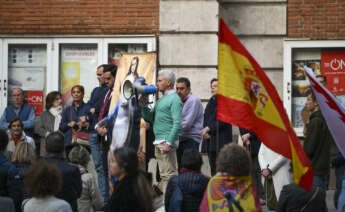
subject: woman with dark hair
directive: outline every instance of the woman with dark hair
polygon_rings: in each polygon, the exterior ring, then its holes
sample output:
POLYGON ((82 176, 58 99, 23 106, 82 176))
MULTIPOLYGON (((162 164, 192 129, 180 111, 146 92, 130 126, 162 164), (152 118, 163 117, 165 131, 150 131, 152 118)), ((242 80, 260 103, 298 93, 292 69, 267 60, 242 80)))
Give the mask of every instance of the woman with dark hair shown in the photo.
POLYGON ((251 159, 248 151, 236 144, 228 144, 222 148, 217 158, 216 165, 217 174, 210 179, 208 186, 205 192, 203 200, 200 206, 200 211, 203 212, 209 211, 209 207, 214 205, 217 207, 224 208, 224 211, 233 211, 236 207, 235 211, 256 212, 261 210, 261 206, 259 200, 256 195, 256 191, 250 175, 251 167, 251 159))
POLYGON ((23 181, 23 177, 24 173, 36 159, 36 155, 32 145, 26 142, 21 142, 16 146, 15 151, 12 157, 12 162, 15 166, 19 172, 19 175, 21 179, 21 182, 24 193, 23 199, 26 199, 31 197, 27 194, 23 181))
POLYGON ((67 157, 70 150, 71 150, 76 141, 73 140, 73 132, 88 132, 88 128, 87 113, 89 109, 88 105, 84 103, 83 99, 84 97, 84 87, 80 85, 76 85, 71 88, 71 93, 73 101, 72 105, 68 107, 63 111, 62 118, 59 129, 65 135, 64 140, 66 153, 67 157))
POLYGON ((102 209, 104 205, 104 201, 101 195, 97 185, 96 180, 92 174, 87 171, 87 165, 90 161, 90 156, 89 152, 85 148, 80 145, 77 145, 73 147, 68 156, 70 160, 70 162, 78 166, 81 175, 82 181, 82 192, 80 197, 78 200, 78 212, 94 212, 102 209))
POLYGON ((54 197, 59 191, 62 185, 61 173, 59 169, 56 165, 47 163, 42 159, 40 159, 31 166, 24 174, 24 181, 27 191, 32 198, 27 201, 23 201, 22 206, 24 212, 35 212, 39 211, 56 212, 72 212, 70 205, 65 201, 61 199, 54 197))
POLYGON ((111 175, 117 177, 118 179, 110 200, 108 204, 105 208, 105 212, 131 211, 132 212, 153 212, 153 192, 151 187, 148 181, 144 175, 139 169, 137 153, 133 149, 124 147, 114 150, 110 155, 110 164, 109 168, 111 175))
POLYGON ((45 144, 45 140, 46 136, 52 132, 58 131, 59 130, 59 126, 62 118, 61 113, 62 115, 62 96, 60 92, 56 91, 52 91, 47 95, 45 104, 46 111, 42 112, 38 119, 35 123, 35 131, 40 137, 40 156, 46 156, 45 144))

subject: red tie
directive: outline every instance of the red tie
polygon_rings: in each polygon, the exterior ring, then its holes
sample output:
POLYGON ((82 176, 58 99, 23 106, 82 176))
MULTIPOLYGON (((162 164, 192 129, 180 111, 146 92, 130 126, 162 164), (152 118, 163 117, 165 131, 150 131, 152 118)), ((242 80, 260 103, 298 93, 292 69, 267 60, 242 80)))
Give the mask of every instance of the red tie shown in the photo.
POLYGON ((104 112, 107 105, 110 99, 110 98, 112 91, 113 90, 109 90, 105 98, 104 103, 101 109, 99 114, 98 121, 102 120, 103 118, 104 112))

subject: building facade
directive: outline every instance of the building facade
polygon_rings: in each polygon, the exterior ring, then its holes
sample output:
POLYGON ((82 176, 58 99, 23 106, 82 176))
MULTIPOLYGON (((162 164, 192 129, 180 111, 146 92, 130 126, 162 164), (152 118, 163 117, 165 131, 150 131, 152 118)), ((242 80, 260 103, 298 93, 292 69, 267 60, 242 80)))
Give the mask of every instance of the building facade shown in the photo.
POLYGON ((96 66, 109 62, 116 63, 121 52, 137 52, 156 51, 157 37, 159 33, 159 0, 131 1, 122 0, 110 1, 94 1, 84 0, 66 1, 35 0, 31 1, 2 1, 0 5, 0 96, 0 113, 11 101, 10 92, 13 87, 21 87, 26 93, 27 101, 36 106, 37 115, 43 109, 44 97, 49 91, 58 90, 67 95, 71 84, 83 84, 86 90, 85 101, 89 98, 91 90, 98 84, 95 74, 96 66))
POLYGON ((345 46, 344 38, 345 34, 345 2, 333 0, 312 0, 308 1, 292 0, 145 0, 117 0, 105 1, 85 0, 63 1, 34 0, 30 1, 1 1, 0 9, 0 113, 11 100, 8 94, 12 87, 21 85, 33 101, 40 101, 44 95, 53 90, 65 91, 70 82, 85 85, 87 98, 92 88, 97 85, 96 78, 90 78, 94 73, 97 65, 110 62, 116 63, 120 52, 135 52, 156 51, 158 55, 157 69, 172 69, 178 77, 185 76, 191 78, 192 90, 205 104, 210 96, 209 80, 217 76, 218 22, 219 17, 223 18, 229 27, 234 32, 265 71, 275 86, 295 127, 297 133, 301 136, 303 125, 299 114, 305 102, 304 90, 308 84, 301 71, 300 66, 308 65, 321 74, 329 74, 329 67, 337 67, 337 75, 330 76, 328 85, 342 101, 343 83, 341 75, 345 63, 342 59, 345 46))

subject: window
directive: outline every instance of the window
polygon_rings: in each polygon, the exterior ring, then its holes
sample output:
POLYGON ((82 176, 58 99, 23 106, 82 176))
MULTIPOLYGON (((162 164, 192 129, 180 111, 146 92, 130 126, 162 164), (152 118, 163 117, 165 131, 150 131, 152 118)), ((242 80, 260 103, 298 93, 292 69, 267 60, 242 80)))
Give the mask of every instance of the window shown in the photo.
POLYGON ((45 95, 52 91, 57 90, 61 91, 66 97, 66 103, 68 103, 68 96, 66 92, 75 84, 80 84, 84 86, 85 90, 84 102, 88 100, 91 92, 94 87, 98 86, 98 82, 95 74, 97 66, 101 64, 106 64, 111 61, 115 63, 119 56, 122 52, 137 53, 155 51, 155 45, 156 39, 152 36, 128 36, 130 37, 106 38, 7 38, 0 39, 0 56, 1 60, 0 73, 0 113, 2 113, 6 106, 11 103, 11 90, 16 87, 20 87, 27 93, 27 101, 36 107, 36 116, 43 110, 45 95))
POLYGON ((309 89, 309 82, 304 73, 304 66, 307 66, 312 69, 315 75, 323 75, 327 77, 327 83, 326 88, 330 91, 345 105, 345 41, 285 41, 284 46, 284 105, 286 109, 298 136, 303 136, 304 120, 303 122, 302 110, 306 110, 305 106, 306 100, 306 96, 305 92, 309 89))

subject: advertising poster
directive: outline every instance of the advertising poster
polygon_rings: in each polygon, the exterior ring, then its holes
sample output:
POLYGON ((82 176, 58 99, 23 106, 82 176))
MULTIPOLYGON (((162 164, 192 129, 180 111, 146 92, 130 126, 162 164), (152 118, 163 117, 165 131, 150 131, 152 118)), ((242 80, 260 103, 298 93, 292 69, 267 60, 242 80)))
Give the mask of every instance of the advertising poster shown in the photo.
POLYGON ((8 81, 9 89, 11 90, 14 88, 20 88, 24 90, 43 90, 44 88, 44 80, 41 80, 45 78, 45 68, 41 67, 35 68, 34 67, 30 68, 30 67, 26 68, 10 67, 9 70, 8 81))
POLYGON ((27 103, 28 104, 34 107, 35 111, 35 116, 41 116, 39 115, 43 112, 44 106, 44 95, 43 91, 32 91, 28 90, 30 91, 26 91, 26 99, 25 99, 27 103))
POLYGON ((63 45, 61 48, 60 74, 61 78, 61 89, 63 96, 63 100, 66 105, 70 105, 72 103, 71 90, 72 87, 79 84, 84 86, 85 91, 84 100, 85 102, 89 100, 92 90, 94 87, 98 86, 98 82, 96 77, 97 61, 97 45, 63 45))
POLYGON ((322 51, 321 53, 322 75, 326 76, 327 78, 327 86, 326 86, 329 91, 335 95, 345 95, 345 51, 339 51, 341 50, 332 51, 334 50, 330 51, 322 51))
POLYGON ((313 71, 315 75, 320 75, 321 71, 320 60, 295 60, 294 62, 293 60, 292 81, 292 118, 291 116, 293 126, 296 128, 303 128, 304 124, 302 118, 301 112, 305 105, 307 97, 306 96, 306 91, 310 88, 310 84, 308 80, 305 75, 304 68, 303 68, 305 65, 311 68, 313 71))
POLYGON ((61 89, 62 91, 63 101, 66 103, 71 101, 71 88, 75 85, 81 84, 80 83, 80 63, 78 62, 63 62, 62 65, 62 73, 61 77, 62 83, 61 89))
POLYGON ((136 66, 136 70, 139 77, 144 77, 146 80, 146 84, 150 85, 151 84, 155 84, 155 82, 153 82, 155 74, 156 58, 156 53, 152 52, 148 52, 150 53, 128 54, 124 54, 120 57, 117 74, 116 77, 113 91, 111 103, 109 111, 110 113, 115 106, 120 96, 120 89, 123 82, 130 72, 131 64, 134 63, 134 60, 137 61, 136 66))

